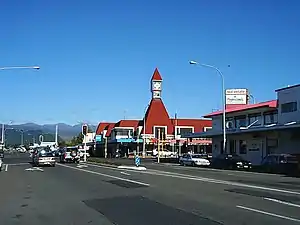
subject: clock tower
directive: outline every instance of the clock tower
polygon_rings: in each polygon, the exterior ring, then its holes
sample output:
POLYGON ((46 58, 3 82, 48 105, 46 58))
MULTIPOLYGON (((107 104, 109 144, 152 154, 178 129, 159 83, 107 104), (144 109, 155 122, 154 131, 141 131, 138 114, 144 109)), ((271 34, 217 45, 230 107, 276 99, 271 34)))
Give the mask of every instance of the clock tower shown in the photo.
POLYGON ((152 99, 159 99, 161 98, 162 84, 162 78, 157 68, 156 68, 151 79, 151 85, 152 99))

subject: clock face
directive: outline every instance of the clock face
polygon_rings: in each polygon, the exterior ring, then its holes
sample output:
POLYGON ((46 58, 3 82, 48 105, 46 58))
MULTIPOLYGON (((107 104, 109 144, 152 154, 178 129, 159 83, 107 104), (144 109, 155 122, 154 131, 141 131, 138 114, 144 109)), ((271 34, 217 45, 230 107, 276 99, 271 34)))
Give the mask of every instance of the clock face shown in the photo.
POLYGON ((156 90, 161 90, 161 82, 153 82, 153 89, 156 90))

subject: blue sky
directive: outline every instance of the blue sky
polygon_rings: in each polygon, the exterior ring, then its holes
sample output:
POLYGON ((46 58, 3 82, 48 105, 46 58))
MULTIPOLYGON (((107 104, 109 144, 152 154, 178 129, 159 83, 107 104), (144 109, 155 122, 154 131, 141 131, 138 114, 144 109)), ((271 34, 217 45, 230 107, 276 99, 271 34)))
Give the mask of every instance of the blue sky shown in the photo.
POLYGON ((274 90, 284 86, 299 83, 298 67, 300 47, 299 43, 300 37, 300 2, 296 0, 287 2, 282 0, 275 1, 269 0, 260 1, 214 0, 167 1, 161 0, 142 1, 138 0, 83 1, 57 0, 50 1, 28 0, 24 1, 10 0, 1 0, 0 29, 0 66, 38 65, 42 68, 38 71, 26 70, 0 71, 2 87, 2 107, 0 121, 5 122, 12 120, 16 123, 27 122, 47 123, 62 122, 73 124, 79 121, 87 121, 95 123, 102 121, 116 121, 123 118, 142 118, 145 108, 150 100, 150 77, 157 66, 163 78, 163 99, 170 115, 178 111, 178 117, 197 118, 221 107, 221 82, 215 71, 205 68, 189 66, 188 61, 192 59, 217 66, 224 74, 226 88, 248 88, 258 102, 276 98, 274 90))

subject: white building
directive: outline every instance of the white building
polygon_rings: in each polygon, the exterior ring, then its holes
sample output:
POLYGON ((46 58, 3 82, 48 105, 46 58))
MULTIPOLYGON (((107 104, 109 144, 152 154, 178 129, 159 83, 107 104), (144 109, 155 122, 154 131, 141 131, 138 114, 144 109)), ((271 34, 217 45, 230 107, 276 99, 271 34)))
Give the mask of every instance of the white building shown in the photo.
MULTIPOLYGON (((300 85, 295 85, 276 90, 277 96, 277 100, 268 101, 256 104, 237 105, 226 109, 226 131, 227 135, 226 148, 226 152, 231 154, 235 153, 250 161, 255 165, 260 164, 263 158, 270 153, 287 153, 300 155, 300 85)), ((204 117, 208 118, 212 118, 212 129, 206 132, 200 133, 194 133, 189 136, 190 138, 197 137, 208 137, 212 138, 212 148, 213 156, 223 153, 223 115, 223 111, 219 111, 208 114, 204 117)))

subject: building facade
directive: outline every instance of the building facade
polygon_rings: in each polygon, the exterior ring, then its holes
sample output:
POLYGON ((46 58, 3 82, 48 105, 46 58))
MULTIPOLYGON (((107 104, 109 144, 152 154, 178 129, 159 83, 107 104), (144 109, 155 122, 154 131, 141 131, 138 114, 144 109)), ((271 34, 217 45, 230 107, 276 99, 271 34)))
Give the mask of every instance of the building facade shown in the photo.
MULTIPOLYGON (((226 107, 226 131, 227 135, 226 146, 226 153, 236 154, 240 155, 245 159, 249 160, 255 165, 259 165, 264 157, 272 153, 284 153, 300 155, 300 85, 296 85, 276 90, 277 96, 276 100, 253 104, 240 105, 235 107, 226 107)), ((212 119, 212 128, 209 132, 203 133, 196 133, 185 136, 190 138, 197 137, 206 137, 212 138, 212 148, 213 156, 223 153, 223 116, 223 111, 219 111, 208 114, 204 117, 212 119)))
POLYGON ((187 151, 190 149, 195 152, 204 152, 211 151, 211 139, 203 138, 194 139, 190 141, 181 136, 187 133, 200 132, 210 129, 212 125, 211 119, 185 119, 177 118, 177 114, 172 119, 168 113, 162 99, 162 84, 163 80, 158 70, 156 68, 150 81, 151 93, 151 99, 143 119, 139 120, 121 120, 116 123, 109 123, 103 122, 98 125, 95 138, 96 142, 95 154, 99 156, 113 156, 116 151, 121 151, 123 155, 127 154, 134 151, 141 153, 144 148, 148 153, 157 147, 157 142, 164 143, 164 148, 176 152, 182 153, 187 151))

